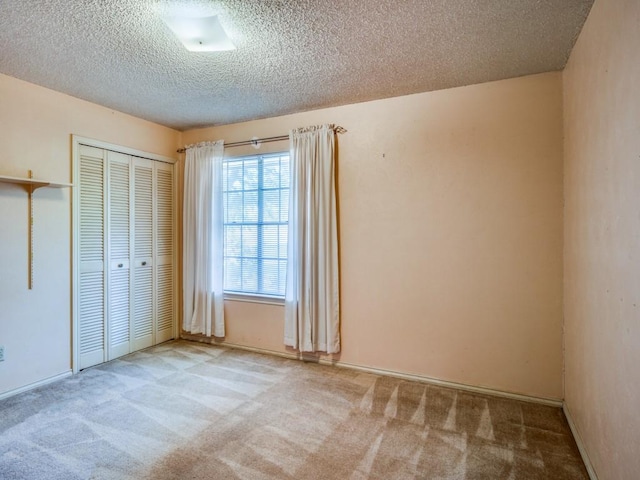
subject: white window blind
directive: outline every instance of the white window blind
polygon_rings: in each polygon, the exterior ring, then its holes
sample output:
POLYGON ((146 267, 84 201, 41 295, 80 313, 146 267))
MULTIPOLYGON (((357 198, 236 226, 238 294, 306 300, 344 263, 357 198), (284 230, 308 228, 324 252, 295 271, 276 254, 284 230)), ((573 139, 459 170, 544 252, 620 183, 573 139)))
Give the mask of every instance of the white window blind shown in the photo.
POLYGON ((284 297, 286 276, 288 206, 289 198, 289 155, 285 153, 242 157, 226 160, 223 167, 224 213, 224 288, 226 292, 275 296, 284 297))

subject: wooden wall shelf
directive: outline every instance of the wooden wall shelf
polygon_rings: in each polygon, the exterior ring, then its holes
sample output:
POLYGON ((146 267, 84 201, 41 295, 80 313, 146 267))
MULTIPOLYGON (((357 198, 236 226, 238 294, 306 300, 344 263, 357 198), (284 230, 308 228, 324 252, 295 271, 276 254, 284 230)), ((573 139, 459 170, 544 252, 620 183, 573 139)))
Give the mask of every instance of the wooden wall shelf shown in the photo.
POLYGON ((70 183, 60 183, 52 182, 44 180, 40 180, 31 178, 25 178, 0 175, 0 183, 6 183, 17 184, 22 185, 26 187, 30 187, 34 190, 41 187, 62 188, 70 187, 74 186, 70 183))
POLYGON ((28 245, 29 249, 28 256, 29 269, 28 276, 28 287, 31 291, 33 287, 33 259, 34 255, 33 238, 33 204, 32 195, 35 190, 42 187, 59 188, 66 188, 74 186, 69 183, 59 183, 36 179, 32 178, 32 173, 30 169, 27 178, 0 175, 0 183, 5 183, 21 185, 25 188, 28 194, 28 245))

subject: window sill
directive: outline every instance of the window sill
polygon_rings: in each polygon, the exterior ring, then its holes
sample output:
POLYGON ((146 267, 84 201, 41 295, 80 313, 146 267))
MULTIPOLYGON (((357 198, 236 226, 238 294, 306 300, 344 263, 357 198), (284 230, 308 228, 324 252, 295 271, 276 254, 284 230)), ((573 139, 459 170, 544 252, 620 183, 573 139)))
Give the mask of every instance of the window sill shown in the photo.
POLYGON ((252 303, 275 305, 284 306, 284 298, 264 295, 250 294, 245 294, 225 292, 224 297, 225 301, 230 301, 252 303))

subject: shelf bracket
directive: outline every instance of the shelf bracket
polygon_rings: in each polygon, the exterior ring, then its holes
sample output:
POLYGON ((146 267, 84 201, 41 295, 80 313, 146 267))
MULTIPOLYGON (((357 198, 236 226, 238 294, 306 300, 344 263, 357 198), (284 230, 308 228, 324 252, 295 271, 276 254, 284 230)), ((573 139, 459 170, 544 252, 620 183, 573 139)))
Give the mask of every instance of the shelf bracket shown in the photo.
MULTIPOLYGON (((33 228, 33 193, 35 189, 33 184, 31 184, 26 186, 28 195, 28 289, 33 290, 33 261, 34 251, 33 228)), ((28 172, 28 178, 32 180, 33 176, 31 169, 28 172)))

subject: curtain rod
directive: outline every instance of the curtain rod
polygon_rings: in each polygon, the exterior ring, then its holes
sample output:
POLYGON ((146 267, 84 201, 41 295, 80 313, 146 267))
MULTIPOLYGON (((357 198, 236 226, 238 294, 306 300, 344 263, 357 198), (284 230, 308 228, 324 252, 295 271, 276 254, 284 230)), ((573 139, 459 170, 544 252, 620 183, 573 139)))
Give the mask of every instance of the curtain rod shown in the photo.
MULTIPOLYGON (((261 138, 257 138, 249 140, 240 141, 223 144, 225 148, 229 148, 242 146, 255 145, 253 146, 263 143, 268 143, 272 142, 288 140, 290 135, 280 135, 282 136, 277 136, 261 138)), ((334 129, 335 132, 340 134, 348 132, 347 130, 337 125, 334 129)), ((185 153, 187 148, 181 148, 177 150, 177 153, 185 153)))

